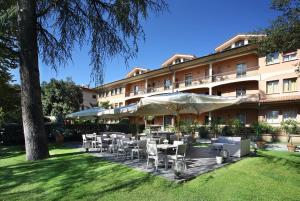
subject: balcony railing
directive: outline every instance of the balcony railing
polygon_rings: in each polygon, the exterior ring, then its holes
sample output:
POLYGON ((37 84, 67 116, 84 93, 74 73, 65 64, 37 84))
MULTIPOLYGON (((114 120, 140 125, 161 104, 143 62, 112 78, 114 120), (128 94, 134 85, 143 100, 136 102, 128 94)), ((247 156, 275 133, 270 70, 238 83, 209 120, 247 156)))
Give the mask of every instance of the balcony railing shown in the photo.
POLYGON ((174 89, 182 89, 191 87, 196 86, 200 86, 206 84, 218 82, 234 80, 253 76, 258 75, 258 67, 250 67, 252 68, 248 68, 244 71, 238 71, 240 72, 234 71, 230 71, 225 73, 221 73, 215 74, 211 76, 207 76, 195 77, 192 79, 179 81, 172 84, 173 85, 166 86, 162 85, 158 85, 154 87, 148 87, 147 90, 143 89, 144 90, 135 91, 131 91, 128 93, 126 93, 126 96, 134 96, 147 94, 151 93, 155 93, 162 92, 174 89))

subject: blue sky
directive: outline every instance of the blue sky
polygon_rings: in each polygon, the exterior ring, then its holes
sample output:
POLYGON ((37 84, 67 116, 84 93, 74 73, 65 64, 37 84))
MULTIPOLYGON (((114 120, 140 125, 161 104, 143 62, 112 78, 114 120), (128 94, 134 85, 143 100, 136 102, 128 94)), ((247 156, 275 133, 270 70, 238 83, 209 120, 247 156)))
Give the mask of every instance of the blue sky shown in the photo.
MULTIPOLYGON (((150 14, 148 20, 142 23, 146 36, 146 40, 139 41, 139 51, 136 58, 129 61, 129 67, 126 67, 122 58, 118 57, 108 59, 105 66, 105 83, 120 79, 124 77, 135 66, 153 69, 159 68, 162 63, 171 56, 176 53, 193 54, 197 56, 202 56, 213 52, 214 48, 231 37, 238 33, 243 33, 252 31, 267 25, 278 13, 270 9, 271 0, 169 0, 169 11, 159 15, 150 14)), ((72 77, 73 81, 78 84, 90 84, 90 77, 91 67, 89 66, 90 60, 88 53, 89 47, 85 46, 81 49, 75 48, 73 54, 73 61, 70 61, 65 67, 61 67, 57 73, 48 66, 40 63, 40 77, 41 81, 48 81, 52 78, 61 79, 68 77, 72 77)), ((14 78, 19 83, 19 77, 18 70, 13 70, 14 78)), ((92 88, 95 85, 91 83, 92 88)))

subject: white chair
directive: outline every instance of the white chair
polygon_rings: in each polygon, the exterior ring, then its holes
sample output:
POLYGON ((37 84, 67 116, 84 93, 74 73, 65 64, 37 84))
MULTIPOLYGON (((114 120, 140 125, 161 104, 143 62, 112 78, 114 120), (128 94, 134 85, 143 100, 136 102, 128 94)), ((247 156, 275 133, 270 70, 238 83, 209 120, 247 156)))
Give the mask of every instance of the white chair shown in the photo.
POLYGON ((182 141, 175 141, 177 140, 173 141, 173 145, 177 146, 180 145, 184 144, 184 142, 182 141))
POLYGON ((102 138, 100 137, 96 137, 95 149, 96 148, 100 148, 100 151, 102 154, 103 150, 103 149, 107 149, 108 148, 107 144, 103 143, 102 138))
POLYGON ((118 147, 117 144, 117 138, 112 138, 111 144, 110 144, 108 149, 110 150, 108 151, 114 154, 116 153, 118 147))
POLYGON ((139 161, 140 157, 140 153, 142 154, 146 154, 146 151, 147 141, 138 141, 137 144, 138 145, 134 147, 131 151, 131 159, 135 158, 134 157, 135 152, 136 153, 139 161))
POLYGON ((88 146, 89 144, 85 134, 83 135, 82 136, 83 143, 82 146, 84 148, 88 148, 88 146))
POLYGON ((188 144, 179 144, 178 146, 177 144, 176 154, 174 155, 168 155, 168 162, 170 159, 172 163, 173 161, 173 165, 172 167, 174 168, 177 162, 177 161, 181 160, 184 164, 185 168, 186 167, 185 160, 187 145, 188 144))
POLYGON ((153 143, 148 143, 147 146, 147 154, 148 152, 147 159, 147 164, 146 169, 148 169, 149 162, 150 158, 152 160, 154 160, 155 169, 158 170, 158 167, 159 159, 162 157, 158 154, 157 145, 153 143))
POLYGON ((117 159, 120 155, 125 157, 126 159, 127 157, 127 155, 130 150, 128 146, 124 143, 123 139, 117 139, 117 159))

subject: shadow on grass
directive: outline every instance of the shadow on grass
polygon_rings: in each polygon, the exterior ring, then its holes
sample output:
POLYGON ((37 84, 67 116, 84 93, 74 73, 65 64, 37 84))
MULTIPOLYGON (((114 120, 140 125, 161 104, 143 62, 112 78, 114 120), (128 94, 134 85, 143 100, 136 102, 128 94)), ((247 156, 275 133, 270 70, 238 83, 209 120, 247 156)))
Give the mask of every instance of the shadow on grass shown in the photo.
MULTIPOLYGON (((154 179, 152 175, 135 171, 125 166, 90 156, 80 152, 69 152, 71 153, 53 154, 50 159, 31 162, 21 162, 16 164, 0 167, 0 197, 6 200, 11 199, 9 200, 19 199, 27 194, 37 194, 36 197, 41 198, 47 196, 47 199, 59 199, 67 192, 76 190, 76 199, 82 199, 86 196, 95 196, 95 198, 120 190, 125 191, 131 191, 146 182, 150 182, 154 179), (92 189, 86 190, 82 190, 87 185, 92 189)), ((13 157, 24 153, 9 151, 5 148, 6 154, 6 158, 13 157)))
POLYGON ((16 157, 21 155, 25 154, 25 147, 19 146, 4 146, 6 147, 0 146, 0 159, 4 159, 16 157))
POLYGON ((282 165, 287 166, 290 168, 292 168, 300 172, 299 170, 300 164, 300 154, 296 153, 278 152, 275 155, 274 152, 269 153, 266 151, 262 152, 260 152, 258 156, 264 159, 266 163, 276 163, 282 165))

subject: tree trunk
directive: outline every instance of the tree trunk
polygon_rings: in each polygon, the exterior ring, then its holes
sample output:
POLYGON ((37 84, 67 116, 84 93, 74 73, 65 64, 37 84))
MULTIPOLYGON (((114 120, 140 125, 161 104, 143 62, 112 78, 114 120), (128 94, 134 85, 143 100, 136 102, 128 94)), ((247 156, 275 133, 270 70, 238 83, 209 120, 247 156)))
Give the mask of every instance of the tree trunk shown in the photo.
POLYGON ((49 157, 47 138, 45 131, 43 118, 41 98, 41 92, 39 76, 38 59, 37 34, 36 24, 37 20, 36 13, 36 4, 35 0, 18 0, 18 18, 20 57, 20 67, 21 89, 21 96, 22 116, 27 160, 37 160, 49 157))

